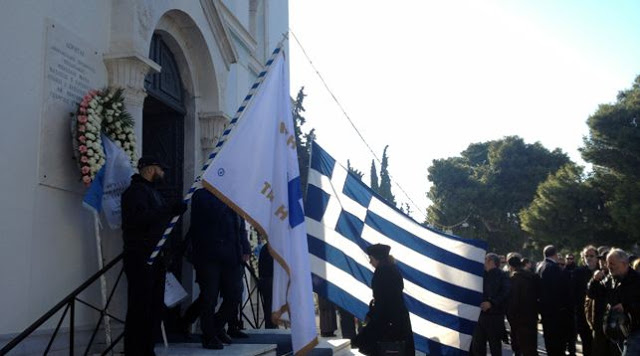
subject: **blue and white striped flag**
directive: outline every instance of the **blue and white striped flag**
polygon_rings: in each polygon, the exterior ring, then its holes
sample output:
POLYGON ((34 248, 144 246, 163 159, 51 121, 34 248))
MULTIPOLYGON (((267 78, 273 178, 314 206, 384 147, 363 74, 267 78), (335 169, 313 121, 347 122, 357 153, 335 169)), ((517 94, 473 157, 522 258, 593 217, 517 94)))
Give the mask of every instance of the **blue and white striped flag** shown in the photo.
POLYGON ((416 349, 431 355, 467 355, 470 346, 472 334, 480 312, 479 306, 482 301, 483 277, 483 267, 486 245, 483 241, 465 239, 440 233, 426 228, 387 203, 344 167, 339 164, 318 145, 313 144, 305 210, 314 291, 363 320, 367 312, 372 295, 370 284, 374 269, 370 265, 365 251, 367 246, 377 243, 388 244, 404 279, 404 298, 410 314, 416 349))

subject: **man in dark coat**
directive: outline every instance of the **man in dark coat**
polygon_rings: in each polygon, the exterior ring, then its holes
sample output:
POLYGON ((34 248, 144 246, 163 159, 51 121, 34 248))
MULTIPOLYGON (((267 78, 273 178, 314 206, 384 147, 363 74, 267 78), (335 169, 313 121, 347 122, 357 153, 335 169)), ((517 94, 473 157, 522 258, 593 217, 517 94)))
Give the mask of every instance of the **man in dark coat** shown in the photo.
MULTIPOLYGON (((244 222, 238 214, 213 194, 205 189, 198 189, 193 196, 191 216, 191 225, 189 231, 192 241, 192 257, 200 290, 201 303, 200 308, 200 317, 203 334, 202 344, 204 348, 213 349, 223 349, 222 343, 232 343, 231 339, 224 329, 225 324, 232 325, 237 317, 238 308, 241 302, 243 286, 242 281, 244 270, 244 262, 248 261, 250 254, 250 248, 244 222), (216 314, 215 310, 219 292, 223 298, 223 302, 216 314)), ((247 335, 235 329, 231 336, 238 337, 247 337, 247 335)))
POLYGON ((380 342, 399 342, 404 343, 404 355, 414 355, 415 349, 409 314, 403 299, 403 279, 393 257, 389 255, 390 247, 382 244, 376 244, 368 247, 367 252, 370 258, 370 262, 375 269, 371 284, 374 299, 371 301, 369 311, 365 320, 366 324, 353 341, 353 345, 362 353, 366 355, 380 355, 380 342))
POLYGON ((576 329, 582 342, 582 351, 584 356, 592 356, 592 333, 586 319, 585 308, 585 303, 587 287, 589 281, 598 267, 598 256, 596 247, 592 245, 588 245, 582 249, 581 256, 585 265, 576 268, 573 272, 572 279, 574 290, 575 309, 576 319, 576 329))
POLYGON ((609 305, 611 310, 619 313, 626 314, 630 320, 630 325, 625 326, 630 331, 624 342, 623 356, 640 355, 640 274, 629 266, 629 255, 621 249, 613 248, 607 256, 607 265, 611 274, 614 278, 614 282, 610 290, 609 305))
POLYGON ((173 215, 181 215, 187 208, 186 203, 178 202, 172 205, 167 204, 156 188, 156 184, 164 179, 164 171, 162 163, 153 157, 142 157, 137 165, 140 173, 132 176, 131 184, 121 196, 122 227, 124 244, 123 261, 125 274, 128 282, 128 301, 124 335, 125 355, 154 355, 154 337, 159 331, 164 301, 165 267, 161 261, 157 261, 151 266, 147 265, 147 261, 173 215))
POLYGON ((485 258, 485 269, 483 285, 483 301, 480 305, 481 311, 476 327, 473 334, 471 346, 471 354, 485 356, 486 354, 486 345, 489 341, 489 346, 492 356, 501 355, 502 351, 501 339, 505 331, 504 321, 508 298, 509 294, 510 284, 507 274, 499 268, 500 262, 500 257, 493 253, 488 253, 485 258))
POLYGON ((603 330, 603 323, 605 312, 609 303, 609 295, 608 291, 613 289, 614 279, 610 274, 606 264, 606 257, 611 247, 605 246, 598 247, 599 270, 595 271, 587 286, 587 298, 585 304, 586 319, 593 329, 592 350, 592 355, 597 356, 618 356, 621 352, 614 342, 608 339, 603 330))
POLYGON ((508 261, 511 271, 511 275, 510 279, 511 285, 506 314, 511 328, 512 349, 515 356, 537 356, 537 331, 538 309, 540 286, 540 280, 538 276, 532 272, 524 269, 524 266, 519 256, 513 256, 508 261))
POLYGON ((540 312, 542 320, 546 350, 549 356, 564 356, 568 338, 569 323, 572 323, 570 309, 572 306, 572 290, 570 286, 570 278, 569 273, 561 269, 557 262, 557 251, 554 246, 549 245, 544 248, 544 254, 545 260, 539 265, 537 273, 541 279, 540 312))

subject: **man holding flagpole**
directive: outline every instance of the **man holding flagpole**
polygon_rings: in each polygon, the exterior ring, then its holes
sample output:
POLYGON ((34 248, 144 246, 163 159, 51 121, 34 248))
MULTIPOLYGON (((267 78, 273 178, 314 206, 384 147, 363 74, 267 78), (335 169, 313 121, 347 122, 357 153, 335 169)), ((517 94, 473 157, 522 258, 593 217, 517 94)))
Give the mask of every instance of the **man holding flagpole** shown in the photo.
POLYGON ((241 107, 242 115, 228 137, 224 141, 224 145, 202 176, 204 186, 251 223, 268 241, 268 249, 274 260, 272 319, 279 323, 287 323, 291 325, 293 350, 296 355, 304 355, 318 343, 311 284, 310 268, 299 171, 293 122, 290 105, 288 69, 283 52, 277 49, 275 58, 267 62, 268 69, 259 75, 265 77, 261 87, 246 107, 241 107))
POLYGON ((188 206, 182 201, 169 205, 156 188, 156 184, 164 179, 164 165, 154 157, 141 157, 138 163, 139 174, 131 176, 131 184, 122 195, 121 204, 124 247, 123 260, 125 274, 128 282, 127 300, 128 301, 124 335, 124 347, 126 355, 154 355, 154 334, 159 331, 164 303, 165 269, 161 262, 150 266, 146 262, 149 255, 160 238, 165 227, 172 216, 184 213, 188 206))

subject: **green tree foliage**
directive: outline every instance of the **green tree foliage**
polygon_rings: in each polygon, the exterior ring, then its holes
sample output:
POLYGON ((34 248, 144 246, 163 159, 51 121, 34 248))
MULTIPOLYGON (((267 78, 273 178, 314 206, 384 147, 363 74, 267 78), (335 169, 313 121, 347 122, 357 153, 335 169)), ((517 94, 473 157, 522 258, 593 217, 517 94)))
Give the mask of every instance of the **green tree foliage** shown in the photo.
POLYGON ((308 133, 303 133, 302 126, 307 122, 303 115, 305 111, 303 104, 304 99, 306 96, 304 93, 304 87, 301 87, 294 101, 292 98, 292 114, 293 118, 300 173, 301 183, 304 199, 306 202, 306 189, 308 181, 308 172, 310 164, 311 144, 316 139, 315 129, 311 129, 308 133))
POLYGON ((597 111, 588 118, 589 135, 584 140, 584 146, 581 150, 583 158, 594 165, 594 177, 604 194, 607 208, 619 230, 626 235, 629 243, 640 240, 640 179, 640 76, 637 76, 631 88, 620 92, 615 103, 600 105, 597 111))
POLYGON ((372 160, 370 173, 370 177, 371 183, 370 185, 371 189, 377 192, 379 188, 378 178, 376 166, 374 160, 372 160))
POLYGON ((554 243, 565 248, 577 250, 589 243, 616 245, 621 245, 620 234, 616 232, 611 217, 605 207, 604 197, 593 176, 584 178, 582 168, 570 163, 551 175, 542 183, 538 187, 532 203, 519 214, 522 229, 533 236, 538 246, 554 243))
POLYGON ((348 171, 354 174, 361 180, 363 179, 364 173, 361 171, 355 168, 350 164, 350 160, 347 160, 347 165, 348 171))
POLYGON ((518 212, 530 204, 539 184, 561 167, 570 162, 568 157, 560 150, 549 151, 539 143, 527 144, 518 136, 511 136, 498 140, 471 144, 460 156, 434 160, 428 171, 428 178, 433 184, 427 195, 433 203, 427 210, 427 223, 450 230, 461 236, 486 239, 490 249, 501 252, 521 249, 527 240, 527 235, 520 227, 518 212))
POLYGON ((380 173, 380 184, 377 192, 391 204, 396 205, 395 197, 391 191, 391 181, 389 172, 388 167, 389 163, 388 162, 387 150, 389 146, 387 145, 384 150, 381 164, 380 173))

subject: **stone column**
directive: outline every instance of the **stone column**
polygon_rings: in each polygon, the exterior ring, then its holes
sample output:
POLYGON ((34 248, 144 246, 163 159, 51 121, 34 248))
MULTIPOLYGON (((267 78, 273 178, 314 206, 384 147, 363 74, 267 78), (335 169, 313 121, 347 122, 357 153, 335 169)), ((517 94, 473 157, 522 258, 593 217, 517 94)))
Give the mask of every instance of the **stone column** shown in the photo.
POLYGON ((202 164, 207 160, 208 156, 213 150, 219 139, 222 135, 226 126, 230 121, 230 117, 222 112, 219 111, 215 112, 200 112, 198 116, 200 124, 200 131, 202 155, 202 164))
POLYGON ((144 100, 147 94, 144 88, 144 81, 147 74, 155 72, 160 72, 161 68, 158 64, 151 60, 147 57, 135 52, 129 53, 110 53, 104 55, 104 59, 108 72, 108 82, 110 87, 120 87, 124 88, 124 104, 126 109, 131 115, 134 121, 134 128, 137 140, 137 145, 136 150, 139 157, 142 153, 142 131, 143 109, 144 100))

